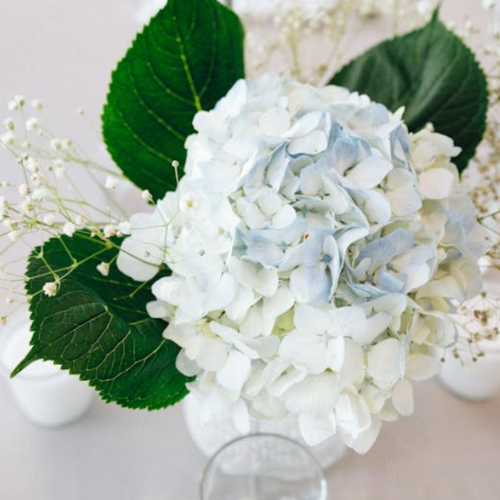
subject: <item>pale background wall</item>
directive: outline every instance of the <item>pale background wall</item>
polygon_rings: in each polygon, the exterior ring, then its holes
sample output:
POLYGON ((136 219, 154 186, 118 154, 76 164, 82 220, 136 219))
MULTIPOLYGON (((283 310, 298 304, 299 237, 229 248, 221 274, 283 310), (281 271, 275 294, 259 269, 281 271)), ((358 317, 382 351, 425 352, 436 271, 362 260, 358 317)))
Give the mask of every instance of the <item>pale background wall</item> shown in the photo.
MULTIPOLYGON (((74 131, 81 135, 81 124, 74 117, 74 110, 79 106, 85 106, 96 127, 106 92, 111 70, 123 55, 139 26, 119 8, 120 0, 0 0, 0 117, 2 116, 3 102, 9 100, 15 93, 43 99, 54 123, 60 124, 67 135, 74 131)), ((486 26, 486 17, 481 8, 481 0, 443 0, 443 17, 448 20, 461 21, 467 13, 482 26, 486 26)))

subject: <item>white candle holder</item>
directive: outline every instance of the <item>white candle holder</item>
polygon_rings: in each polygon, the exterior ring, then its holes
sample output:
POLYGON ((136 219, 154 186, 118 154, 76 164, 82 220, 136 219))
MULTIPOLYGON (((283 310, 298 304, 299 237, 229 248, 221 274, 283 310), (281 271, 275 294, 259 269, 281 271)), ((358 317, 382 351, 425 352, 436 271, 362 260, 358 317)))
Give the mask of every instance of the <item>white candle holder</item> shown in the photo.
POLYGON ((500 341, 484 341, 479 344, 479 348, 486 354, 476 362, 464 362, 460 359, 455 359, 452 352, 448 352, 445 356, 445 358, 439 378, 440 382, 451 392, 460 398, 473 401, 485 401, 493 399, 500 395, 500 341))
POLYGON ((10 376, 11 372, 29 351, 30 329, 28 314, 24 313, 9 319, 7 326, 0 330, 0 371, 21 411, 30 422, 43 427, 56 427, 68 424, 81 418, 89 409, 95 396, 91 388, 76 377, 69 374, 50 362, 37 361, 12 380, 10 376))

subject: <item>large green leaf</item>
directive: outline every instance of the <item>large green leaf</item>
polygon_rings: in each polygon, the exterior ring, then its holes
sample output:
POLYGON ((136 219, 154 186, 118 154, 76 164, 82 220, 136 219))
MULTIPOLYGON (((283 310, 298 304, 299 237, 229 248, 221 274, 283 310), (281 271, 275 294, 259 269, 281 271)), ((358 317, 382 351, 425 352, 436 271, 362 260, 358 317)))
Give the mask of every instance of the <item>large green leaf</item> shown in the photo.
POLYGON ((137 38, 113 74, 108 100, 103 112, 103 133, 105 142, 113 159, 127 177, 142 189, 147 189, 157 198, 163 197, 166 191, 176 189, 175 172, 171 165, 174 160, 179 161, 182 167, 186 159, 185 140, 194 131, 192 123, 196 113, 201 110, 210 110, 224 96, 237 80, 244 77, 243 42, 243 29, 239 19, 233 12, 215 0, 169 0, 168 4, 151 22, 137 38))
POLYGON ((146 304, 153 299, 149 285, 143 286, 121 274, 113 263, 108 277, 104 277, 96 268, 102 262, 110 262, 116 259, 118 240, 112 245, 82 232, 70 238, 53 239, 33 252, 29 260, 26 289, 29 294, 33 333, 32 349, 26 358, 14 372, 13 377, 37 359, 50 360, 91 384, 105 401, 131 408, 161 409, 176 403, 187 394, 186 385, 187 379, 176 370, 175 360, 180 348, 161 337, 166 324, 160 320, 151 319, 146 312, 146 304), (55 297, 47 297, 42 290, 45 283, 54 281, 53 271, 60 277, 60 289, 55 297))
POLYGON ((441 23, 436 12, 429 24, 421 29, 379 44, 347 65, 330 82, 367 95, 375 101, 382 103, 394 111, 402 106, 406 108, 404 118, 411 131, 418 131, 431 122, 437 131, 454 139, 455 143, 462 148, 463 152, 456 162, 460 170, 466 168, 484 134, 488 102, 487 82, 484 73, 469 48, 454 34, 441 23))

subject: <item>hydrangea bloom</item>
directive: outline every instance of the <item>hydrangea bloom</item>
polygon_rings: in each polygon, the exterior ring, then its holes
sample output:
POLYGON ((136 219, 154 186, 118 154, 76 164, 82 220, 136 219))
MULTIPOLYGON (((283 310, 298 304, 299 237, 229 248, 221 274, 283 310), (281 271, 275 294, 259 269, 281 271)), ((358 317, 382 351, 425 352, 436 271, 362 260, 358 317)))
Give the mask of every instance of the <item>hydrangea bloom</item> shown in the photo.
POLYGON ((154 213, 135 215, 131 221, 131 236, 125 241, 117 264, 124 273, 143 282, 154 277, 162 263, 172 270, 171 276, 157 280, 152 288, 157 300, 149 305, 149 315, 169 321, 164 335, 182 347, 176 364, 182 373, 198 376, 189 389, 203 399, 207 413, 231 410, 241 431, 248 428, 249 417, 277 418, 296 413, 304 439, 313 445, 337 433, 347 444, 359 452, 368 451, 378 434, 382 423, 413 412, 412 381, 430 378, 440 369, 432 348, 453 345, 457 334, 449 315, 459 303, 479 292, 481 285, 477 262, 483 240, 471 202, 460 185, 457 169, 450 160, 461 152, 447 137, 426 130, 411 136, 398 114, 392 114, 383 106, 339 87, 316 88, 266 75, 255 81, 239 81, 212 112, 200 112, 193 123, 198 133, 188 139, 186 174, 176 190, 157 203, 154 213))

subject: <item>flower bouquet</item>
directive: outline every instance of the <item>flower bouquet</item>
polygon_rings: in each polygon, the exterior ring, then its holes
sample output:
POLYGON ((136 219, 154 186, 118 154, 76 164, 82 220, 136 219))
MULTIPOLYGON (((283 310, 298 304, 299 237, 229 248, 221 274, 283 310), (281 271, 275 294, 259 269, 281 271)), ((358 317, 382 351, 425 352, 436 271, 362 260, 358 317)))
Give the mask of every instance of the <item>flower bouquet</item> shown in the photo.
MULTIPOLYGON (((129 408, 159 410, 180 402, 190 391, 201 400, 204 416, 228 412, 242 432, 248 431, 250 419, 278 419, 296 415, 304 439, 313 446, 336 434, 355 451, 365 453, 375 442, 383 423, 414 412, 412 382, 430 378, 440 370, 438 350, 454 347, 458 332, 453 316, 459 306, 482 291, 478 260, 486 251, 486 238, 462 176, 485 132, 488 101, 487 80, 469 47, 440 21, 437 10, 424 27, 383 42, 351 61, 320 87, 268 73, 245 79, 243 26, 236 14, 215 0, 171 0, 143 30, 114 72, 102 119, 104 143, 122 173, 143 191, 144 211, 127 219, 90 208, 89 201, 63 198, 58 185, 68 163, 99 167, 83 159, 73 143, 53 137, 34 120, 26 122, 35 139, 16 139, 14 120, 1 142, 16 156, 25 176, 19 205, 2 196, 0 214, 12 242, 32 233, 42 236, 41 244, 32 251, 24 279, 31 312, 33 334, 31 351, 14 372, 14 376, 36 360, 50 360, 94 386, 103 400, 129 408), (49 149, 34 142, 49 140, 49 149)), ((10 106, 22 112, 28 104, 19 96, 10 106)), ((113 190, 115 177, 107 177, 106 187, 113 190)))

